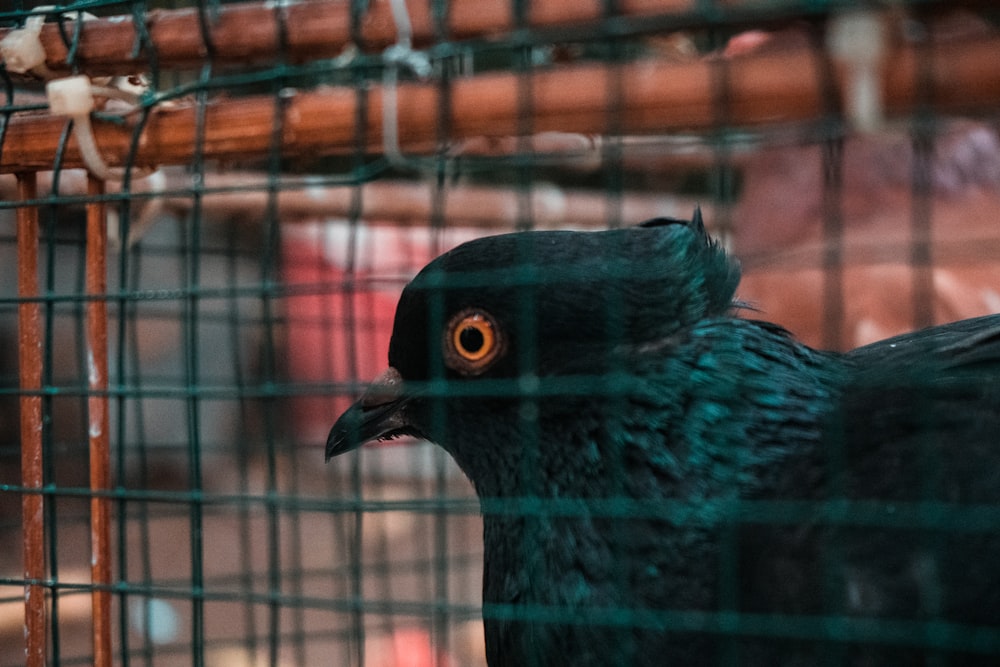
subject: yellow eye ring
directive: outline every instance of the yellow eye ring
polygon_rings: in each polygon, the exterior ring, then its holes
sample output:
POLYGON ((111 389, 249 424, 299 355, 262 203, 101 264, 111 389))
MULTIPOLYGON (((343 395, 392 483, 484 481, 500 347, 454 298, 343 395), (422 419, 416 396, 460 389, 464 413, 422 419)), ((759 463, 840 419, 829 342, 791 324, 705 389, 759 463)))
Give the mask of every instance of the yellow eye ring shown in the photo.
POLYGON ((500 331, 492 317, 483 311, 475 309, 465 309, 456 314, 449 320, 444 337, 445 362, 447 366, 463 374, 472 375, 484 372, 502 351, 503 343, 500 331))

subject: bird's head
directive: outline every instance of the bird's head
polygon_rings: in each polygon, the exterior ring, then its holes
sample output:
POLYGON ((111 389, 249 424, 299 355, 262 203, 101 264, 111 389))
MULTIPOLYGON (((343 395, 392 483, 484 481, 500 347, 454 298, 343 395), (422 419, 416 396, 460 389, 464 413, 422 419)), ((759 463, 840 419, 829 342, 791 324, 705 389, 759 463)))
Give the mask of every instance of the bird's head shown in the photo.
POLYGON ((691 221, 656 219, 637 227, 595 232, 550 231, 513 233, 471 240, 429 263, 404 289, 397 307, 389 351, 389 368, 369 389, 364 396, 337 421, 327 441, 326 459, 371 441, 412 434, 443 445, 469 474, 462 450, 464 442, 474 449, 477 432, 503 438, 496 429, 523 420, 524 397, 534 391, 550 397, 563 390, 574 396, 586 391, 586 379, 627 365, 629 354, 639 347, 668 345, 670 340, 701 319, 724 314, 730 308, 739 277, 739 266, 707 235, 698 210, 691 221), (565 384, 561 389, 545 390, 549 380, 565 384))

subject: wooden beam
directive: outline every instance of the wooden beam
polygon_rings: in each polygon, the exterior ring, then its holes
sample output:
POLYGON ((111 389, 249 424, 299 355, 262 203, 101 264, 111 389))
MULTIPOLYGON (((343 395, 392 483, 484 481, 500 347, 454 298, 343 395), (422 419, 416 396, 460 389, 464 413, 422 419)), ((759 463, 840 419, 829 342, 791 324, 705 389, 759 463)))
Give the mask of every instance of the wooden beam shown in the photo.
MULTIPOLYGON (((143 12, 139 26, 134 16, 126 15, 86 20, 80 28, 76 54, 77 71, 91 75, 124 75, 148 70, 152 52, 158 67, 179 68, 202 65, 209 51, 215 63, 243 65, 272 62, 279 56, 293 63, 337 56, 350 44, 372 53, 394 44, 399 39, 390 0, 373 0, 359 18, 358 33, 352 36, 350 2, 343 0, 301 0, 297 2, 250 2, 218 5, 217 12, 201 7, 143 12), (148 35, 148 42, 141 41, 142 35, 148 35)), ((414 43, 419 46, 443 39, 458 40, 501 35, 517 27, 512 2, 483 2, 479 0, 450 0, 442 26, 445 34, 440 35, 431 0, 405 0, 414 43)), ((605 4, 599 0, 535 0, 527 5, 525 26, 537 27, 573 25, 599 20, 605 16, 605 4)), ((47 55, 46 64, 51 70, 68 72, 70 46, 62 35, 74 35, 78 29, 74 21, 65 21, 62 30, 54 22, 43 25, 39 38, 47 55)), ((696 11, 700 3, 695 0, 625 0, 619 3, 617 16, 636 18, 696 11)), ((733 6, 754 4, 746 0, 724 3, 733 6)), ((11 30, 0 28, 0 40, 11 30)))
MULTIPOLYGON (((756 126, 816 120, 832 110, 827 86, 820 76, 822 55, 806 48, 789 51, 680 62, 649 60, 614 67, 601 64, 564 66, 525 74, 497 73, 455 80, 445 96, 436 83, 404 83, 395 91, 399 144, 405 151, 429 151, 438 139, 439 106, 449 104, 449 141, 517 135, 527 127, 533 133, 553 131, 600 135, 615 131, 628 134, 664 134, 717 129, 721 125, 756 126), (519 92, 526 85, 533 101, 526 110, 519 92)), ((210 101, 204 111, 204 135, 197 141, 198 111, 194 104, 154 107, 144 126, 94 120, 96 142, 109 166, 124 166, 134 132, 138 132, 134 168, 191 163, 194 145, 201 145, 205 158, 230 161, 263 159, 270 153, 275 123, 281 128, 279 149, 285 157, 351 153, 361 143, 369 153, 383 153, 383 117, 386 93, 379 85, 364 89, 333 88, 293 93, 279 100, 267 95, 210 101), (356 121, 363 96, 367 112, 360 124, 356 121)), ((980 114, 1000 107, 1000 69, 995 66, 1000 39, 991 37, 937 44, 922 54, 904 47, 891 54, 883 86, 883 99, 888 117, 907 116, 919 108, 941 113, 980 114)), ((10 118, 0 159, 0 172, 51 169, 67 120, 44 115, 20 115, 10 118)), ((75 140, 69 139, 63 164, 68 167, 82 166, 75 140)), ((842 91, 842 80, 832 84, 842 91)))

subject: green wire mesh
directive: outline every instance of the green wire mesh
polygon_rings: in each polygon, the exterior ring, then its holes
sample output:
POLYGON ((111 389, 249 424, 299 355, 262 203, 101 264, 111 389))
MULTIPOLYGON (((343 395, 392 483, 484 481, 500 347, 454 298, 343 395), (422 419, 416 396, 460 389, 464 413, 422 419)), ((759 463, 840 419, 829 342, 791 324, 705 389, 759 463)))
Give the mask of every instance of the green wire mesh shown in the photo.
MULTIPOLYGON (((856 146, 840 113, 829 62, 815 68, 829 99, 816 119, 755 128, 730 122, 726 68, 717 71, 711 130, 633 139, 623 129, 623 79, 617 67, 641 57, 691 58, 719 52, 758 29, 777 30, 778 39, 815 44, 827 16, 852 2, 692 3, 683 11, 630 20, 616 15, 617 3, 605 3, 600 19, 542 28, 531 23, 531 2, 510 3, 510 25, 495 38, 452 39, 445 0, 428 3, 434 37, 414 51, 363 50, 303 59, 293 48, 295 26, 281 24, 276 57, 244 66, 229 59, 210 31, 225 3, 70 2, 50 11, 49 21, 61 24, 69 72, 87 71, 73 12, 129 17, 140 27, 154 11, 190 7, 201 27, 200 62, 163 65, 149 34, 139 31, 134 46, 149 86, 131 113, 139 119, 121 183, 94 197, 80 187, 81 171, 62 167, 71 154, 67 130, 42 171, 37 198, 42 322, 44 489, 26 490, 20 478, 18 344, 16 191, 8 173, 0 207, 0 452, 0 532, 7 547, 0 555, 0 665, 24 665, 22 630, 25 583, 42 584, 46 593, 47 665, 93 665, 90 565, 88 454, 88 363, 83 314, 89 299, 104 299, 108 308, 112 489, 95 494, 112 502, 112 661, 124 665, 485 665, 481 639, 481 508, 466 480, 443 452, 424 443, 377 447, 323 466, 325 431, 383 364, 395 297, 409 276, 439 251, 477 234, 538 226, 537 192, 548 187, 598 195, 605 227, 629 224, 630 196, 668 193, 679 204, 663 214, 686 216, 698 201, 719 233, 748 247, 747 275, 761 269, 760 293, 780 298, 763 273, 772 255, 801 249, 795 231, 740 228, 753 206, 770 209, 774 228, 799 213, 785 209, 774 184, 788 183, 826 245, 793 254, 781 282, 815 282, 809 316, 781 324, 814 332, 816 345, 852 347, 859 327, 880 314, 868 313, 844 263, 854 256, 841 244, 859 169, 874 163, 911 209, 905 227, 918 242, 899 251, 911 272, 889 283, 908 293, 901 318, 906 329, 933 321, 938 302, 927 247, 937 193, 968 187, 997 194, 997 107, 977 108, 963 136, 926 104, 894 122, 895 141, 886 152, 856 146), (223 161, 204 154, 209 101, 269 97, 280 110, 295 92, 339 87, 359 94, 358 120, 368 115, 364 90, 418 81, 426 73, 443 100, 425 149, 402 145, 408 128, 389 119, 375 145, 360 135, 348 151, 282 153, 283 122, 273 124, 264 151, 223 161), (608 64, 605 137, 588 145, 586 166, 532 143, 535 72, 566 62, 608 64), (458 122, 446 109, 451 83, 474 73, 516 74, 519 138, 502 150, 458 150, 449 139, 458 122), (145 119, 174 104, 195 108, 190 160, 163 166, 167 186, 153 189, 135 159, 145 119), (106 203, 115 246, 107 255, 108 293, 86 295, 84 206, 97 200, 106 203), (456 223, 446 207, 452 193, 471 185, 513 192, 516 211, 490 225, 456 223), (426 185, 424 208, 380 226, 363 217, 368 187, 398 183, 426 185), (27 582, 21 557, 21 500, 31 492, 44 496, 45 580, 27 582), (283 198, 306 198, 315 191, 349 192, 347 205, 329 213, 282 207, 283 198), (980 161, 938 160, 937 148, 951 140, 980 161)), ((795 638, 861 638, 1000 653, 1000 638, 888 622, 865 625, 827 617, 790 619, 680 611, 666 620, 677 627, 795 638)), ((4 70, 2 154, 18 150, 5 137, 14 117, 47 109, 39 81, 4 70)), ((987 247, 956 249, 961 261, 989 277, 999 270, 987 247)), ((978 508, 938 520, 995 529, 997 508, 978 508)), ((16 2, 0 7, 0 28, 24 25, 34 3, 16 2)), ((981 303, 952 305, 954 318, 1000 309, 995 291, 981 303)), ((795 522, 801 508, 774 504, 756 521, 795 522)), ((351 30, 361 45, 366 2, 350 2, 351 30)), ((995 12, 987 9, 972 19, 985 31, 994 30, 995 12)), ((924 17, 914 11, 905 27, 925 30, 924 17)))

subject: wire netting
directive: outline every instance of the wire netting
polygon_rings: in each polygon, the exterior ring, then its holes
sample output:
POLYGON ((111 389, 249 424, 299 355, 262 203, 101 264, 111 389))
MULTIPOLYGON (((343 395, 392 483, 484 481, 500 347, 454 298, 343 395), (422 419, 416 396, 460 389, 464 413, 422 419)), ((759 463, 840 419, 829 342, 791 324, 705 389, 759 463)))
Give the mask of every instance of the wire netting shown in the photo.
MULTIPOLYGON (((177 2, 81 0, 50 8, 21 1, 0 5, 0 38, 35 25, 45 61, 22 69, 5 53, 0 136, 0 497, 0 665, 66 665, 485 665, 481 616, 482 526, 475 492, 449 457, 430 443, 381 444, 323 465, 323 447, 331 425, 383 368, 398 292, 423 264, 464 240, 504 231, 549 228, 602 229, 660 216, 687 218, 699 204, 710 228, 744 264, 740 299, 817 348, 846 349, 934 323, 1000 311, 1000 88, 997 13, 988 3, 716 2, 401 1, 177 2), (52 113, 45 83, 77 75, 88 75, 99 108, 71 119, 52 113), (99 161, 80 146, 91 132, 99 161)), ((703 623, 717 634, 881 641, 1000 655, 1000 632, 885 625, 866 628, 807 618, 788 626, 721 615, 703 623)), ((996 530, 995 506, 963 519, 996 530)))

